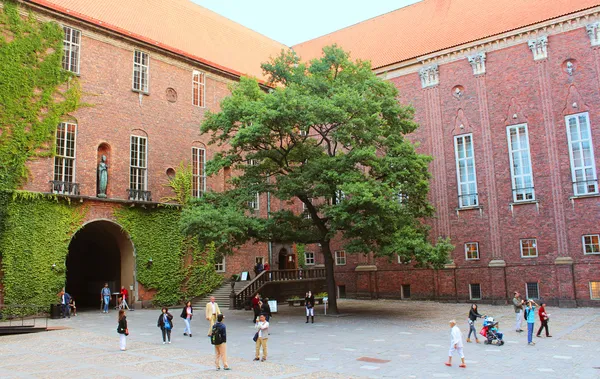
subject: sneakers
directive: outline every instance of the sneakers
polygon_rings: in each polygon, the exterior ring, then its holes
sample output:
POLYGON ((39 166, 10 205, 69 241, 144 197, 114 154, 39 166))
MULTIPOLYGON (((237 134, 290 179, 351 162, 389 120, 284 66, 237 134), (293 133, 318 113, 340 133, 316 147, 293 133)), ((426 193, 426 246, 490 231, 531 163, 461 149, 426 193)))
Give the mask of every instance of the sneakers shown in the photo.
POLYGON ((166 344, 165 340, 164 342, 163 340, 163 345, 166 344))
POLYGON ((171 341, 169 339, 168 344, 171 344, 171 341))
POLYGON ((553 336, 549 335, 546 335, 546 337, 551 338, 553 336))
POLYGON ((192 337, 192 334, 190 332, 189 337, 192 337))
POLYGON ((531 342, 529 343, 527 344, 531 346, 535 345, 535 342, 531 342))
POLYGON ((263 357, 261 360, 261 362, 267 361, 265 360, 267 359, 263 357))
POLYGON ((227 370, 231 370, 231 368, 229 367, 224 367, 224 370, 229 371, 227 370))
POLYGON ((185 336, 189 335, 185 332, 182 334, 185 336))
POLYGON ((258 361, 261 359, 257 358, 254 358, 253 361, 258 361))

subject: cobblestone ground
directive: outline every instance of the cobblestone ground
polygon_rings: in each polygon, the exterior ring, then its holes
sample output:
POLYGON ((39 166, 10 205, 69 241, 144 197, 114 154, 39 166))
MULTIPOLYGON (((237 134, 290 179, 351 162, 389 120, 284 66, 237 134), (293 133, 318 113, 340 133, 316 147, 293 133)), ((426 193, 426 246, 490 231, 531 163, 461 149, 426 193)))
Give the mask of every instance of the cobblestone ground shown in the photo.
POLYGON ((163 345, 156 323, 160 311, 142 310, 128 312, 130 334, 125 353, 118 350, 116 312, 105 315, 96 311, 80 312, 79 316, 64 320, 50 320, 50 326, 60 329, 37 334, 0 337, 0 378, 241 378, 283 378, 336 379, 369 377, 380 378, 430 378, 445 377, 468 378, 517 378, 600 377, 600 344, 597 330, 600 323, 600 309, 592 308, 567 309, 549 308, 551 338, 535 338, 536 346, 527 346, 526 334, 513 332, 514 318, 512 307, 480 305, 480 312, 491 315, 500 321, 500 328, 505 334, 505 346, 465 343, 467 369, 443 366, 449 347, 448 319, 456 318, 466 338, 468 305, 410 301, 364 301, 344 300, 339 302, 342 315, 337 317, 323 316, 323 306, 318 306, 315 324, 305 324, 304 309, 280 304, 279 312, 272 318, 268 362, 254 362, 253 326, 250 311, 225 311, 228 333, 228 356, 232 371, 215 373, 213 349, 206 335, 208 325, 203 318, 203 310, 198 310, 199 317, 192 321, 193 338, 182 336, 183 322, 178 317, 180 309, 171 310, 176 317, 171 345, 163 345))

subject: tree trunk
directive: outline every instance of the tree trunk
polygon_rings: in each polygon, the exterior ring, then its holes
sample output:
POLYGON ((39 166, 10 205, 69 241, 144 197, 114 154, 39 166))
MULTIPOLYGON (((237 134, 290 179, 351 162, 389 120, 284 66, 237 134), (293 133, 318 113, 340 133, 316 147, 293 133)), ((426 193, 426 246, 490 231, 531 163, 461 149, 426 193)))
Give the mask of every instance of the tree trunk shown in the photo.
POLYGON ((326 273, 326 281, 328 297, 328 313, 333 314, 339 314, 337 306, 337 290, 335 282, 334 271, 334 260, 332 256, 329 241, 325 242, 321 242, 322 249, 322 253, 324 257, 326 273))

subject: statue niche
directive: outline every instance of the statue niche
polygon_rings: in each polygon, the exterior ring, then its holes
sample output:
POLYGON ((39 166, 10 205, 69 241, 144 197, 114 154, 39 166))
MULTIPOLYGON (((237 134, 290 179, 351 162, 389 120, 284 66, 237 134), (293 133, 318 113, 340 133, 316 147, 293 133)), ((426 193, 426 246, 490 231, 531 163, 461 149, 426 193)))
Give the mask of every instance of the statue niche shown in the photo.
POLYGON ((97 166, 97 198, 107 198, 109 180, 108 176, 108 172, 109 166, 107 162, 110 155, 110 148, 107 144, 103 143, 98 148, 98 154, 97 154, 99 162, 97 166))

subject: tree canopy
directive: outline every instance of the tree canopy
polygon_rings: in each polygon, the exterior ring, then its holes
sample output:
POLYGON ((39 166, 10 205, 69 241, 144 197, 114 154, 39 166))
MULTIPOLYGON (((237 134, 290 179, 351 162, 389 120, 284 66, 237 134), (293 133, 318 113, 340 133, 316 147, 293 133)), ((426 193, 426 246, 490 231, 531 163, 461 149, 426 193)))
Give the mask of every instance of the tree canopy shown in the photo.
POLYGON ((232 94, 221 102, 221 111, 209 114, 201 126, 201 132, 211 134, 210 144, 221 146, 220 150, 207 165, 209 176, 227 168, 233 170, 230 188, 224 192, 208 194, 183 211, 182 228, 205 244, 213 243, 220 252, 227 253, 249 241, 280 241, 296 243, 320 243, 326 266, 331 311, 337 312, 331 241, 340 237, 346 253, 373 253, 378 257, 393 257, 422 266, 440 267, 447 262, 447 255, 452 247, 445 239, 434 245, 427 241, 427 227, 424 221, 435 213, 428 201, 429 157, 415 152, 415 147, 405 136, 419 127, 413 120, 413 109, 399 104, 394 85, 379 78, 373 73, 369 62, 351 60, 346 52, 334 45, 323 49, 322 57, 305 64, 292 52, 285 52, 262 66, 273 88, 265 92, 254 78, 242 78, 232 89, 232 94), (249 210, 247 205, 257 195, 266 193, 285 202, 304 203, 305 213, 295 212, 290 208, 273 210, 266 219, 249 210))

